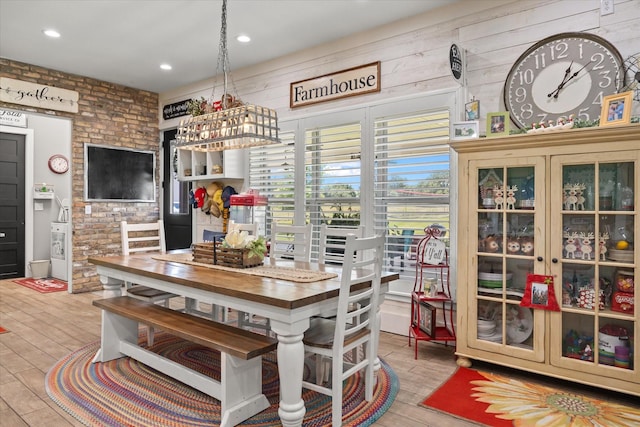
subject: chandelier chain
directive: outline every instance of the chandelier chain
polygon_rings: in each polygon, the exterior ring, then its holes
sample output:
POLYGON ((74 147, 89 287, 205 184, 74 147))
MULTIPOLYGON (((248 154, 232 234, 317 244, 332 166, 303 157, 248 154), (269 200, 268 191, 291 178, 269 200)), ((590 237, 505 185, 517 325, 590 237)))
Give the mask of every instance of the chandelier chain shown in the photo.
MULTIPOLYGON (((236 96, 237 92, 232 76, 230 76, 230 65, 227 44, 227 0, 223 0, 221 18, 221 25, 219 47, 216 69, 216 75, 222 67, 223 79, 223 86, 222 103, 223 109, 229 108, 227 94, 228 96, 228 85, 230 80, 233 87, 233 95, 236 96)), ((215 100, 215 84, 214 86, 212 96, 215 100)))

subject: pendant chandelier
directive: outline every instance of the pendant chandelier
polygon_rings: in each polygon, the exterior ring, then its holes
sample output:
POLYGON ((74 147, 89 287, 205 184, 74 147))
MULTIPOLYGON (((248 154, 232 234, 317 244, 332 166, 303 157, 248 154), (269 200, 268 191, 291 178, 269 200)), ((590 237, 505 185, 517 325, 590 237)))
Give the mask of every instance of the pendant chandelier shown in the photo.
POLYGON ((229 64, 227 45, 227 0, 223 0, 222 9, 222 20, 217 70, 222 65, 223 79, 223 94, 220 100, 212 104, 214 111, 207 114, 197 115, 181 121, 177 131, 176 144, 178 148, 205 152, 254 147, 272 144, 280 142, 278 135, 277 115, 275 110, 259 106, 244 103, 228 92, 229 64))

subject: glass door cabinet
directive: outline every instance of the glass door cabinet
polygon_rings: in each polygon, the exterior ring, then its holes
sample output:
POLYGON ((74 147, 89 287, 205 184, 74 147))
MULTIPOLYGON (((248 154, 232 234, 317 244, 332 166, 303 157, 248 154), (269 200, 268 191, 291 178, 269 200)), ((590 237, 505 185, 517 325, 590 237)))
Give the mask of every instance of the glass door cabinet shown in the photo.
MULTIPOLYGON (((542 134, 528 134, 498 138, 455 141, 450 145, 458 153, 458 240, 456 316, 458 365, 469 366, 476 359, 632 394, 640 396, 639 310, 636 306, 638 291, 635 285, 639 255, 636 247, 640 232, 638 225, 640 212, 640 125, 581 129, 542 134), (545 306, 522 304, 530 274, 552 278, 550 291, 558 302, 557 311, 545 306)), ((535 291, 527 296, 537 298, 535 291)))

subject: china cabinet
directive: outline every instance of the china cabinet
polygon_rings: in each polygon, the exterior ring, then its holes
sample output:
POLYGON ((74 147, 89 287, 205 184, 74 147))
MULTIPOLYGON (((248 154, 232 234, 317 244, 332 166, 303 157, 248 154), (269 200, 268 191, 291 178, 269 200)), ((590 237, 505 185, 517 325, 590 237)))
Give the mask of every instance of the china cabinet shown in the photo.
POLYGON ((444 228, 436 225, 425 229, 425 237, 418 242, 416 249, 416 268, 414 285, 411 302, 411 324, 409 330, 409 345, 411 345, 411 338, 415 339, 414 358, 417 359, 418 341, 438 341, 447 343, 456 339, 452 302, 449 278, 449 258, 445 243, 439 239, 444 236, 444 228))
POLYGON ((640 324, 634 279, 639 273, 638 262, 640 256, 634 246, 640 237, 640 180, 640 125, 578 129, 540 134, 515 135, 499 138, 455 141, 450 144, 458 156, 458 222, 457 353, 459 366, 468 366, 476 359, 640 396, 640 324), (530 275, 548 277, 553 286, 549 290, 558 301, 558 309, 520 303, 541 296, 525 286, 530 275))
POLYGON ((202 151, 178 148, 176 152, 176 162, 175 164, 177 179, 181 181, 210 180, 229 178, 242 179, 244 175, 244 150, 202 151))

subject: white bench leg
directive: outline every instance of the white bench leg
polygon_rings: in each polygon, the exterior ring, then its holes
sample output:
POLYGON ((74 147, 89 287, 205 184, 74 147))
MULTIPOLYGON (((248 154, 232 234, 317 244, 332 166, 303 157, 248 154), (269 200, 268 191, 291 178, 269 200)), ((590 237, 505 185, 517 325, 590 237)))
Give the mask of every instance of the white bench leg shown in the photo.
POLYGON ((109 312, 102 309, 102 320, 101 347, 93 358, 92 363, 99 362, 104 362, 126 356, 120 350, 120 341, 126 341, 134 344, 138 344, 138 322, 109 312))
POLYGON ((221 353, 221 427, 229 427, 234 426, 268 408, 270 405, 266 397, 262 392, 262 358, 258 357, 248 360, 243 360, 224 353, 221 353))

